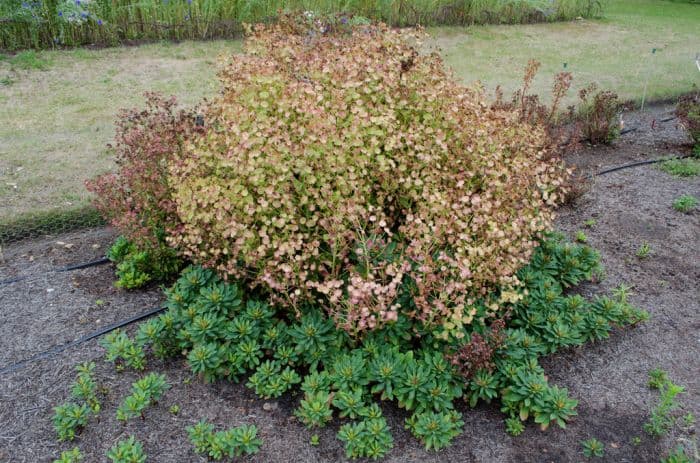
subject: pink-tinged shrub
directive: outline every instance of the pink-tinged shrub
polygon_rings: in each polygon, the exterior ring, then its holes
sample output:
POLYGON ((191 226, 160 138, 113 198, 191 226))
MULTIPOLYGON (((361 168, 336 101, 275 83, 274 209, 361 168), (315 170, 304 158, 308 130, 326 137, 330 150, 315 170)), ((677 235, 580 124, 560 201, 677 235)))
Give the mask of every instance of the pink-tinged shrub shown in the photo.
POLYGON ((307 302, 321 303, 339 326, 355 333, 395 320, 400 314, 451 330, 472 322, 475 300, 485 298, 494 314, 511 293, 506 289, 518 283, 514 272, 527 262, 539 236, 551 226, 553 206, 561 199, 565 170, 549 151, 544 127, 522 121, 517 111, 490 107, 481 91, 459 85, 436 54, 424 55, 419 52, 420 32, 395 31, 385 26, 331 24, 287 18, 273 26, 256 26, 247 37, 243 54, 233 56, 221 69, 222 93, 208 106, 206 135, 192 140, 172 158, 169 181, 180 224, 169 240, 189 259, 267 291, 278 305, 294 312, 307 302))
POLYGON ((87 189, 95 194, 93 203, 104 218, 134 245, 136 252, 145 252, 157 279, 178 270, 174 251, 167 246, 165 239, 168 228, 178 223, 167 175, 167 162, 181 151, 185 142, 197 134, 194 114, 177 109, 175 98, 166 99, 150 92, 146 97, 146 108, 125 110, 120 113, 116 125, 116 134, 114 148, 116 159, 116 170, 99 176, 86 182, 87 189))

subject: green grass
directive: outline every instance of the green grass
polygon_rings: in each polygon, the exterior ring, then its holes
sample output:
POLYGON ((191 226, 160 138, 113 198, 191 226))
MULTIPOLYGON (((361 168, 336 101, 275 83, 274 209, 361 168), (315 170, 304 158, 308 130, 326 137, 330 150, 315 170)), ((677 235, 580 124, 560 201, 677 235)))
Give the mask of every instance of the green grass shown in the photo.
POLYGON ((688 158, 684 159, 675 159, 666 161, 660 164, 659 167, 663 171, 675 176, 682 177, 690 177, 700 175, 700 160, 692 158, 688 158))
POLYGON ((440 48, 446 60, 466 84, 480 79, 490 93, 499 83, 508 95, 521 85, 522 70, 529 59, 536 58, 542 65, 533 87, 541 95, 550 92, 553 74, 563 70, 573 72, 574 82, 567 104, 575 99, 577 91, 593 81, 601 88, 615 90, 622 99, 639 103, 646 91, 646 101, 673 98, 689 90, 700 81, 700 74, 694 62, 698 50, 698 25, 700 21, 700 6, 657 0, 609 0, 604 19, 538 25, 473 27, 466 30, 459 28, 438 28, 429 30, 436 36, 433 44, 440 48))
POLYGON ((24 70, 47 70, 50 66, 50 62, 47 58, 47 54, 40 53, 33 50, 27 50, 16 54, 8 59, 9 62, 12 68, 24 70))
MULTIPOLYGON (((84 180, 114 167, 106 146, 114 137, 114 117, 120 108, 141 105, 143 92, 153 90, 176 95, 183 104, 190 105, 217 92, 218 85, 215 77, 217 56, 222 53, 236 53, 240 48, 240 40, 171 43, 165 42, 133 47, 33 52, 22 58, 3 56, 0 62, 0 223, 31 213, 47 213, 86 206, 90 198, 82 185, 84 180), (19 62, 46 62, 48 66, 20 68, 19 62)), ((520 86, 523 67, 531 57, 540 60, 544 65, 534 84, 534 91, 545 94, 551 88, 551 77, 566 64, 575 77, 569 103, 575 96, 575 90, 595 81, 600 87, 617 91, 623 99, 640 100, 648 78, 647 98, 667 98, 688 91, 700 76, 693 60, 697 51, 697 26, 700 22, 700 8, 695 5, 654 0, 609 0, 605 20, 509 26, 448 27, 428 29, 434 37, 427 45, 438 47, 458 78, 467 83, 480 80, 491 90, 500 83, 507 92, 520 86), (660 50, 652 56, 651 48, 660 50)))
MULTIPOLYGON (((182 104, 191 105, 216 92, 216 59, 221 52, 232 53, 239 50, 240 42, 217 41, 213 42, 190 42, 179 44, 154 44, 137 47, 51 52, 40 52, 49 56, 53 64, 47 71, 29 70, 12 71, 12 85, 0 85, 0 224, 28 213, 51 213, 85 206, 89 201, 89 196, 83 185, 86 179, 113 167, 113 161, 106 145, 114 138, 114 119, 120 108, 137 106, 143 104, 143 92, 153 90, 178 96, 182 104), (187 59, 178 59, 175 55, 183 55, 187 59)), ((11 64, 7 61, 0 61, 0 77, 9 71, 11 64)))

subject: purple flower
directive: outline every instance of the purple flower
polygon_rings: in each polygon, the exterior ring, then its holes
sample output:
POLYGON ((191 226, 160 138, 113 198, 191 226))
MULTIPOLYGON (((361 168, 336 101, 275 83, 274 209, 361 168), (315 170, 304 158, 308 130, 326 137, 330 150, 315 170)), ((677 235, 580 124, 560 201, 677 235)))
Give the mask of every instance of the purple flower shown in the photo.
POLYGON ((79 6, 81 3, 81 1, 79 0, 75 0, 75 4, 79 6))
POLYGON ((191 5, 192 4, 192 0, 187 0, 188 5, 191 5))
POLYGON ((82 12, 81 15, 83 18, 87 18, 88 16, 88 14, 84 12, 82 12))
POLYGON ((342 17, 344 18, 341 18, 341 22, 342 24, 346 24, 348 23, 348 19, 346 17, 342 17))
POLYGON ((62 17, 63 15, 62 11, 59 11, 58 14, 59 17, 62 17))
POLYGON ((100 26, 102 26, 103 23, 101 19, 98 19, 97 24, 100 26))

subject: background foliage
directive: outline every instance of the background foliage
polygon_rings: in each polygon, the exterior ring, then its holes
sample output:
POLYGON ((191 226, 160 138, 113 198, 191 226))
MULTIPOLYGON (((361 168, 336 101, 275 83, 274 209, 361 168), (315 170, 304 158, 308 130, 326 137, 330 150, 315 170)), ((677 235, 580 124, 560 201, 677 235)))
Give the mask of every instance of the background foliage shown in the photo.
POLYGON ((225 0, 4 0, 0 6, 0 48, 11 49, 52 47, 66 45, 71 46, 96 43, 110 45, 136 40, 187 39, 203 39, 235 36, 242 32, 241 23, 269 22, 277 16, 279 10, 310 10, 320 13, 336 13, 343 12, 383 21, 396 26, 417 25, 494 23, 499 24, 566 20, 580 16, 589 17, 600 14, 602 9, 601 0, 353 0, 341 2, 337 0, 225 0))

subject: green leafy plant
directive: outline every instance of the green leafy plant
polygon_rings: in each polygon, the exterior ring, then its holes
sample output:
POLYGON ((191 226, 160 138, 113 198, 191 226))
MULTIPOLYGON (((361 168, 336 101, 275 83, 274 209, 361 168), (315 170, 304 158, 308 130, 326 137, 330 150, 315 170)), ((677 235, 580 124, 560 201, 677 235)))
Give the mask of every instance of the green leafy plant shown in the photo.
POLYGON ((644 430, 652 436, 659 437, 667 434, 676 421, 673 413, 681 406, 676 399, 678 395, 684 392, 684 387, 675 384, 668 379, 660 383, 654 383, 653 387, 658 386, 660 393, 660 399, 658 405, 652 409, 649 419, 643 426, 644 430))
POLYGON ((601 442, 594 438, 592 438, 582 442, 583 452, 584 456, 588 458, 597 457, 603 457, 605 450, 605 445, 601 442))
POLYGON ((323 392, 319 392, 312 394, 308 394, 301 400, 299 408, 294 412, 298 419, 309 428, 322 427, 332 419, 332 410, 330 406, 331 398, 329 393, 323 392))
POLYGON ((673 201, 673 207, 675 210, 686 214, 692 212, 697 207, 698 203, 698 199, 691 195, 686 194, 679 197, 673 201))
POLYGON ((682 417, 683 425, 687 426, 689 427, 694 425, 696 421, 695 417, 692 412, 688 412, 687 414, 682 417))
POLYGON ((460 434, 463 423, 461 420, 461 415, 455 411, 441 413, 431 412, 416 413, 406 420, 406 428, 410 430, 414 436, 422 442, 427 450, 438 450, 449 445, 453 438, 460 434))
POLYGON ((253 425, 244 425, 226 430, 215 432, 214 426, 202 419, 200 422, 193 426, 187 428, 188 435, 197 453, 208 455, 212 459, 219 460, 225 457, 233 458, 235 456, 256 454, 263 442, 257 436, 257 428, 253 425))
POLYGON ((126 421, 137 416, 145 419, 144 411, 149 406, 156 403, 170 386, 167 382, 165 375, 154 373, 150 373, 133 384, 131 394, 127 396, 117 410, 117 419, 121 421, 126 421))
POLYGON ((73 398, 85 401, 95 414, 100 411, 101 405, 97 397, 97 385, 94 378, 94 372, 95 366, 94 362, 86 362, 76 367, 78 374, 76 381, 73 383, 71 391, 73 398))
POLYGON ((115 363, 118 370, 123 369, 125 364, 137 370, 144 370, 146 361, 145 354, 141 346, 133 341, 129 336, 121 330, 117 329, 109 333, 100 341, 100 345, 106 350, 106 360, 115 363))
POLYGON ((685 449, 679 445, 664 458, 661 459, 661 463, 691 463, 696 460, 686 453, 685 449))
POLYGON ((651 247, 648 242, 644 242, 639 248, 636 253, 636 256, 641 259, 644 259, 648 257, 651 253, 651 247))
POLYGON ((584 232, 579 230, 579 231, 576 232, 576 234, 575 238, 577 242, 582 243, 586 243, 588 240, 588 238, 584 232))
POLYGON ((85 404, 80 405, 73 403, 65 403, 54 408, 54 414, 52 419, 54 428, 60 441, 73 440, 78 432, 87 425, 88 420, 90 416, 90 408, 85 404))
POLYGON ((124 236, 119 236, 108 252, 107 257, 116 264, 116 273, 117 277, 116 286, 125 289, 133 289, 141 287, 152 281, 161 281, 167 278, 178 270, 181 264, 174 251, 167 252, 163 250, 158 257, 147 250, 139 250, 135 244, 127 240, 124 236))
POLYGON ((180 411, 180 408, 177 404, 173 405, 169 408, 169 412, 173 415, 178 415, 180 411))
POLYGON ((376 459, 381 458, 393 448, 393 439, 389 431, 386 421, 383 417, 365 419, 355 422, 346 424, 341 427, 338 433, 338 437, 345 445, 346 456, 351 459, 364 458, 369 458, 376 459))
POLYGON ((114 463, 145 463, 147 458, 143 450, 142 444, 136 440, 134 436, 131 436, 126 440, 119 441, 115 446, 111 447, 107 453, 107 457, 114 463))
POLYGON ((687 158, 683 159, 672 159, 659 164, 660 169, 672 175, 680 177, 692 177, 700 174, 700 160, 692 158, 687 158))
POLYGON ((84 457, 79 448, 75 446, 73 449, 62 452, 58 460, 54 460, 54 463, 79 463, 83 461, 84 457))
POLYGON ((669 380, 667 372, 660 368, 656 368, 649 371, 648 376, 648 381, 647 385, 651 388, 660 390, 665 384, 668 384, 669 380))
POLYGON ((505 420, 506 428, 506 432, 511 435, 516 436, 521 435, 525 428, 523 422, 517 417, 510 417, 505 420))
POLYGON ((253 389, 259 397, 267 399, 272 398, 276 398, 280 396, 294 385, 301 382, 301 378, 294 370, 287 366, 283 371, 278 361, 270 361, 268 360, 259 365, 255 373, 249 379, 247 386, 253 389))

